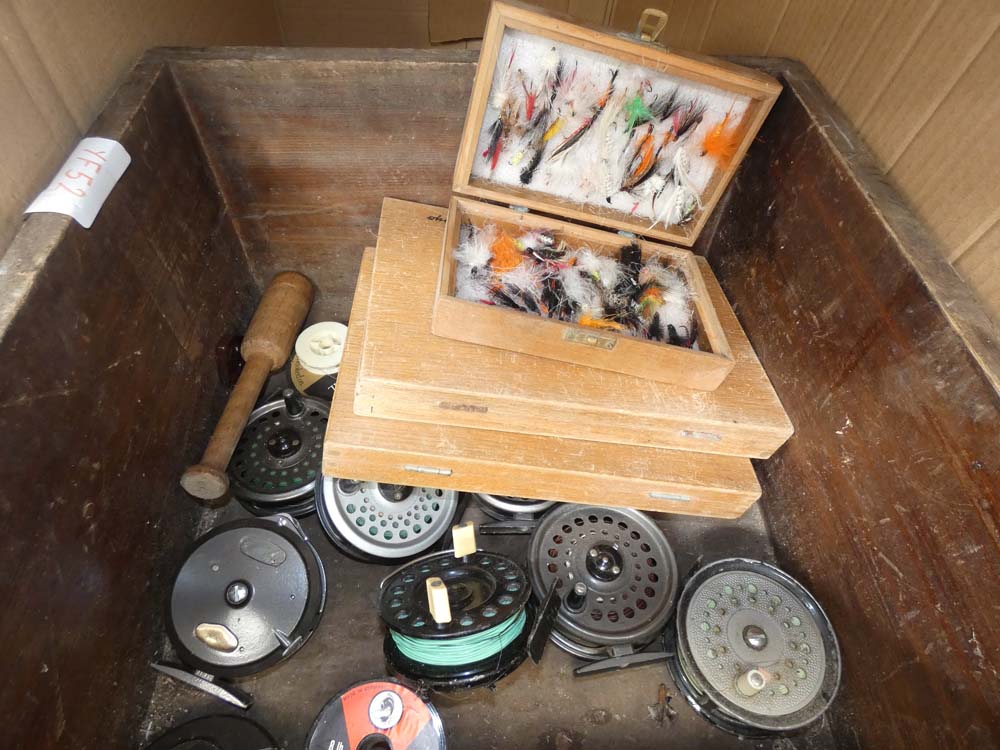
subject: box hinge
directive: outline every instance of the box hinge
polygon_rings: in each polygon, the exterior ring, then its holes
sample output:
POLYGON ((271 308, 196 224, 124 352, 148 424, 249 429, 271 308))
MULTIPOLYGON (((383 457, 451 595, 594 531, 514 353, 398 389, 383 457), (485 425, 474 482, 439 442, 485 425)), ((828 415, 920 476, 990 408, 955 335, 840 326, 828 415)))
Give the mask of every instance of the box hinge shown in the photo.
POLYGON ((525 206, 513 204, 508 204, 508 207, 512 210, 519 213, 525 214, 530 213, 530 209, 525 206))
POLYGON ((637 239, 637 235, 631 231, 623 230, 618 230, 617 233, 620 236, 624 238, 633 240, 637 239))
POLYGON ((431 467, 415 465, 404 465, 404 470, 423 474, 427 474, 441 476, 451 476, 453 472, 451 469, 447 468, 431 467))

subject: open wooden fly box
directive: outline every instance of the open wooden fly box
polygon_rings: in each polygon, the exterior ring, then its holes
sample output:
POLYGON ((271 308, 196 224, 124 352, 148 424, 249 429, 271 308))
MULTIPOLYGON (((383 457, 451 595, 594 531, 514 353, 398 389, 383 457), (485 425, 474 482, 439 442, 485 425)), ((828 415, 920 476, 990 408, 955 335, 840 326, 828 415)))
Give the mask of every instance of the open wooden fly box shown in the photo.
MULTIPOLYGON (((368 325, 357 379, 354 408, 358 415, 544 436, 766 459, 792 434, 792 426, 766 374, 704 259, 691 256, 692 267, 704 271, 704 299, 718 315, 720 330, 730 343, 735 367, 727 379, 713 392, 699 391, 614 372, 436 336, 430 331, 445 209, 387 198, 383 203, 373 280, 375 292, 367 308, 368 325)), ((531 315, 510 315, 534 323, 531 315)), ((498 207, 484 206, 484 210, 501 211, 498 207)))
POLYGON ((432 329, 437 335, 706 391, 717 389, 734 367, 733 353, 692 253, 677 246, 693 244, 779 93, 781 85, 768 75, 719 62, 684 56, 646 42, 597 31, 515 5, 494 2, 489 17, 454 174, 452 200, 448 216, 432 329))

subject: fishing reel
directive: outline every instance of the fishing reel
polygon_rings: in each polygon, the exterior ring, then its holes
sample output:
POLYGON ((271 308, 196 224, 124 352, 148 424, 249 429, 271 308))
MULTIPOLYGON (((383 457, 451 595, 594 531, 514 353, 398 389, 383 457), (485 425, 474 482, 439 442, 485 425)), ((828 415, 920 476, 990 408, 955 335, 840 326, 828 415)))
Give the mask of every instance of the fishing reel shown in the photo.
POLYGON ((371 563, 398 562, 425 552, 441 540, 449 529, 458 509, 460 493, 450 490, 322 477, 317 500, 317 510, 323 529, 336 547, 352 558, 371 563))
POLYGON ((691 575, 682 590, 674 620, 663 635, 669 669, 678 688, 693 709, 717 727, 744 738, 763 738, 795 733, 820 718, 833 701, 840 683, 841 655, 832 625, 817 601, 799 582, 773 565, 754 560, 733 558, 712 562, 691 575))
POLYGON ((259 517, 285 512, 299 518, 315 511, 317 478, 321 475, 323 442, 329 415, 330 402, 303 395, 287 387, 279 398, 260 405, 252 412, 228 467, 231 492, 246 510, 259 517))
POLYGON ((574 670, 579 675, 608 671, 666 659, 666 653, 643 651, 658 638, 672 611, 678 583, 678 574, 674 554, 664 534, 650 517, 638 510, 566 504, 548 515, 538 524, 531 541, 529 554, 531 583, 536 596, 540 601, 553 589, 561 600, 551 636, 554 643, 563 650, 590 663, 574 670))
POLYGON ((306 744, 306 750, 327 750, 339 748, 346 750, 446 750, 446 740, 443 725, 435 707, 421 698, 416 692, 396 681, 385 679, 359 683, 334 698, 322 709, 313 726, 306 744))
POLYGON ((194 719, 164 733, 145 746, 144 750, 278 750, 279 746, 276 740, 260 725, 244 717, 221 715, 216 715, 194 719))
POLYGON ((326 578, 321 560, 296 520, 288 515, 236 521, 221 525, 196 540, 177 573, 171 590, 166 619, 166 630, 181 665, 155 662, 154 669, 245 710, 252 704, 252 697, 226 680, 253 675, 290 657, 306 642, 320 621, 326 600, 326 578))
POLYGON ((394 571, 382 582, 378 611, 388 630, 384 640, 384 653, 390 673, 406 678, 427 690, 448 691, 492 685, 515 670, 528 657, 528 644, 534 616, 530 601, 531 590, 524 569, 504 555, 478 550, 459 558, 450 550, 422 557, 394 571), (446 594, 445 614, 436 606, 432 612, 429 590, 438 586, 442 597, 446 594))
POLYGON ((480 493, 474 493, 478 505, 493 522, 480 525, 480 532, 487 535, 531 534, 540 518, 557 504, 553 501, 539 500, 518 497, 480 493))

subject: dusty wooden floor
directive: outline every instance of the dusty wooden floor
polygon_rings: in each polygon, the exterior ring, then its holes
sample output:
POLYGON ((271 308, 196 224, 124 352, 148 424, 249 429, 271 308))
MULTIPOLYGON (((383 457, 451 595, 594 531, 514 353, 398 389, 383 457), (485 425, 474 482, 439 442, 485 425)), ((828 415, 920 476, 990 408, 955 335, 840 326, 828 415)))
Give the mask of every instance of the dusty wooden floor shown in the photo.
MULTIPOLYGON (((538 667, 528 662, 498 685, 495 692, 480 688, 456 698, 433 697, 446 729, 449 747, 461 750, 550 750, 595 750, 613 747, 646 750, 657 748, 758 748, 825 750, 834 746, 828 729, 819 724, 797 738, 761 743, 741 741, 716 729, 695 714, 676 692, 665 666, 658 664, 586 678, 575 678, 571 672, 578 661, 550 645, 538 667), (661 682, 671 691, 677 719, 660 727, 651 717, 648 707, 656 702, 661 682)), ((324 560, 329 581, 327 609, 312 639, 292 659, 262 674, 239 682, 257 698, 248 715, 268 727, 285 749, 302 749, 315 717, 330 698, 356 682, 385 676, 381 648, 382 632, 375 608, 379 582, 390 568, 358 563, 343 556, 329 543, 314 516, 304 520, 304 526, 324 560)), ((674 548, 682 576, 701 554, 705 562, 730 555, 771 559, 772 548, 761 516, 756 506, 736 522, 665 515, 659 520, 674 548)), ((227 711, 227 705, 160 677, 139 740, 144 740, 188 718, 227 711)), ((527 537, 483 537, 480 544, 523 560, 527 554, 527 537)), ((464 517, 478 520, 483 517, 475 506, 467 503, 464 517)), ((231 506, 225 513, 226 519, 242 513, 231 506)))

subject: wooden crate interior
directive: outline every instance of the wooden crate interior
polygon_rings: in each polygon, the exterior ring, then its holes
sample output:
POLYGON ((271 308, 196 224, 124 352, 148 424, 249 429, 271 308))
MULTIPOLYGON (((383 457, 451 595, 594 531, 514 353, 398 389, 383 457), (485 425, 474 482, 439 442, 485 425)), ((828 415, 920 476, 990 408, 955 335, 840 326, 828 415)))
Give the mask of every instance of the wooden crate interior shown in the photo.
MULTIPOLYGON (((122 140, 138 157, 89 232, 54 215, 31 217, 3 259, 5 392, 0 427, 10 440, 0 468, 8 529, 18 535, 0 554, 7 571, 0 592, 18 607, 5 615, 0 631, 16 655, 4 670, 4 745, 9 747, 126 746, 142 735, 142 705, 154 684, 147 663, 162 646, 158 602, 198 522, 198 510, 175 484, 181 469, 199 453, 226 394, 213 354, 220 341, 243 330, 262 282, 281 269, 304 269, 320 287, 313 319, 347 319, 362 250, 374 238, 384 195, 446 206, 476 59, 467 52, 407 53, 225 50, 152 52, 123 87, 91 132, 122 140)), ((964 737, 984 748, 1000 742, 1000 621, 987 603, 1000 595, 1000 557, 997 552, 1000 403, 992 327, 892 190, 873 176, 872 158, 808 73, 795 63, 775 62, 771 68, 787 89, 694 249, 710 259, 797 429, 780 454, 758 466, 763 506, 779 563, 816 593, 837 627, 846 667, 844 688, 827 719, 837 746, 938 748, 964 737)))

